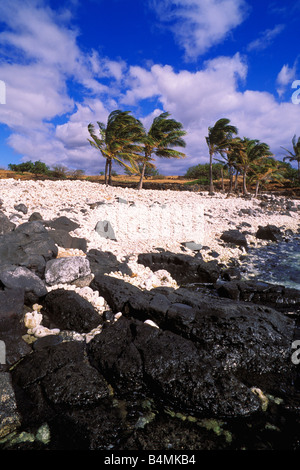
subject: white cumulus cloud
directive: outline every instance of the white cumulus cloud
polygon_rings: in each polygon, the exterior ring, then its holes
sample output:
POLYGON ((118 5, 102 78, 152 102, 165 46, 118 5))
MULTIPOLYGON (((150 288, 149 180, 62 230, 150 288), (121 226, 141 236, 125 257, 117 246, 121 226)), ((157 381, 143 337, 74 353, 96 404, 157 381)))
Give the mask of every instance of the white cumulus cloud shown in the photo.
POLYGON ((160 22, 167 25, 173 33, 178 44, 184 49, 187 59, 194 59, 208 50, 213 46, 220 43, 225 40, 231 31, 244 21, 247 15, 249 8, 247 4, 244 0, 151 0, 150 3, 157 13, 160 22))

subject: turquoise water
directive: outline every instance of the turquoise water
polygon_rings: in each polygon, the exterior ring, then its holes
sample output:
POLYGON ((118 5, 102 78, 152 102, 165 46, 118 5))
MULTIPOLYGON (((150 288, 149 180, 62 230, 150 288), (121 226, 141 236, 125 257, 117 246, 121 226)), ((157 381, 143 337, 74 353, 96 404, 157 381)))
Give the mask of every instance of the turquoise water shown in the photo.
POLYGON ((249 250, 247 259, 244 265, 248 268, 245 274, 245 278, 259 280, 300 290, 300 237, 297 236, 287 242, 271 243, 263 247, 249 250))

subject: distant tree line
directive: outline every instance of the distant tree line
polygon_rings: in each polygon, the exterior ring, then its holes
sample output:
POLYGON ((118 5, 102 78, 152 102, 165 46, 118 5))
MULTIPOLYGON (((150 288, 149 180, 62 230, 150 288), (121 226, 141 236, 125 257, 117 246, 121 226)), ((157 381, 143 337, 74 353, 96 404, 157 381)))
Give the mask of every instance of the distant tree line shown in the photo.
POLYGON ((49 177, 60 178, 64 178, 71 177, 76 178, 80 177, 84 175, 84 170, 71 170, 63 165, 54 165, 51 169, 44 163, 39 160, 34 162, 30 161, 25 162, 18 164, 9 164, 8 167, 9 170, 19 173, 24 173, 28 172, 37 175, 41 175, 49 177))

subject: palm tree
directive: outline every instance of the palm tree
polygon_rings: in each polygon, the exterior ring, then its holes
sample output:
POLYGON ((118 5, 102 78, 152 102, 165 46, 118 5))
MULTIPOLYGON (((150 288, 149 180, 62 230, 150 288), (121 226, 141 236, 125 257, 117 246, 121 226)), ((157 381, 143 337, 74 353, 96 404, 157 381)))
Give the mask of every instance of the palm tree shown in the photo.
POLYGON ((227 148, 219 152, 222 158, 222 160, 216 159, 215 157, 215 159, 223 164, 223 168, 227 170, 228 171, 229 179, 229 185, 228 194, 232 193, 233 189, 233 177, 236 172, 237 175, 238 171, 237 164, 239 147, 237 142, 235 138, 233 138, 229 143, 227 148))
POLYGON ((249 173, 249 182, 254 181, 256 184, 255 193, 255 197, 257 197, 259 188, 260 185, 269 181, 273 180, 280 184, 284 178, 283 173, 284 169, 281 162, 278 161, 274 158, 270 156, 263 156, 258 159, 252 166, 249 173))
POLYGON ((131 168, 134 162, 142 148, 139 144, 142 136, 142 128, 141 123, 126 111, 114 110, 108 117, 107 124, 97 121, 99 129, 99 138, 96 134, 94 125, 90 123, 88 126, 88 130, 92 140, 88 139, 91 145, 98 149, 106 159, 105 170, 105 184, 111 184, 111 178, 112 162, 114 161, 126 167, 131 168), (131 166, 129 167, 123 160, 130 162, 131 166))
POLYGON ((209 172, 209 182, 210 180, 209 194, 212 195, 214 190, 213 185, 213 174, 212 170, 213 158, 216 153, 220 153, 225 150, 228 146, 232 138, 233 134, 237 134, 238 131, 236 127, 229 124, 230 120, 226 118, 222 118, 217 121, 213 127, 208 127, 208 137, 207 135, 206 140, 209 150, 210 163, 209 172))
POLYGON ((174 119, 169 118, 170 114, 167 112, 162 113, 154 119, 148 132, 143 128, 143 151, 144 155, 137 159, 142 164, 142 168, 140 172, 140 179, 138 185, 138 189, 141 189, 143 182, 146 166, 150 164, 153 159, 152 156, 154 154, 159 157, 166 158, 183 158, 187 156, 183 153, 174 149, 174 147, 183 147, 187 146, 183 138, 186 133, 183 129, 182 124, 174 119))
POLYGON ((243 175, 243 193, 244 195, 248 193, 246 184, 248 171, 255 165, 264 157, 272 156, 271 152, 268 145, 256 139, 251 139, 244 137, 243 139, 237 138, 236 141, 236 146, 237 166, 241 171, 243 175))
POLYGON ((298 169, 298 178, 300 182, 300 138, 299 136, 297 141, 296 135, 294 135, 292 140, 292 144, 294 153, 283 147, 280 148, 282 148, 288 152, 288 155, 285 156, 283 160, 296 161, 297 161, 298 169))

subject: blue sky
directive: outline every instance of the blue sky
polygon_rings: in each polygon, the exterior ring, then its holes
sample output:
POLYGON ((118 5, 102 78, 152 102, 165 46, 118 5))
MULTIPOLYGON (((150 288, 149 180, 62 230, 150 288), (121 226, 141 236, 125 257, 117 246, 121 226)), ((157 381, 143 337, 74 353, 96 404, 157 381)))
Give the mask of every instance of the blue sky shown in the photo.
MULTIPOLYGON (((5 168, 10 163, 41 160, 50 166, 61 164, 73 169, 84 169, 87 174, 95 174, 104 169, 104 158, 88 144, 87 124, 106 120, 110 112, 116 109, 129 110, 149 128, 154 117, 165 110, 182 123, 186 131, 186 160, 172 160, 156 159, 157 167, 162 174, 183 174, 190 166, 209 161, 205 138, 209 127, 222 117, 226 117, 238 128, 240 136, 258 139, 269 144, 276 158, 282 159, 284 155, 283 147, 291 149, 292 135, 300 136, 300 105, 292 102, 293 82, 300 79, 299 23, 300 1, 232 0, 59 0, 0 0, 0 86, 0 167, 5 168), (5 86, 5 103, 3 97, 3 82, 5 86)), ((121 168, 116 165, 115 170, 121 173, 121 168)))

